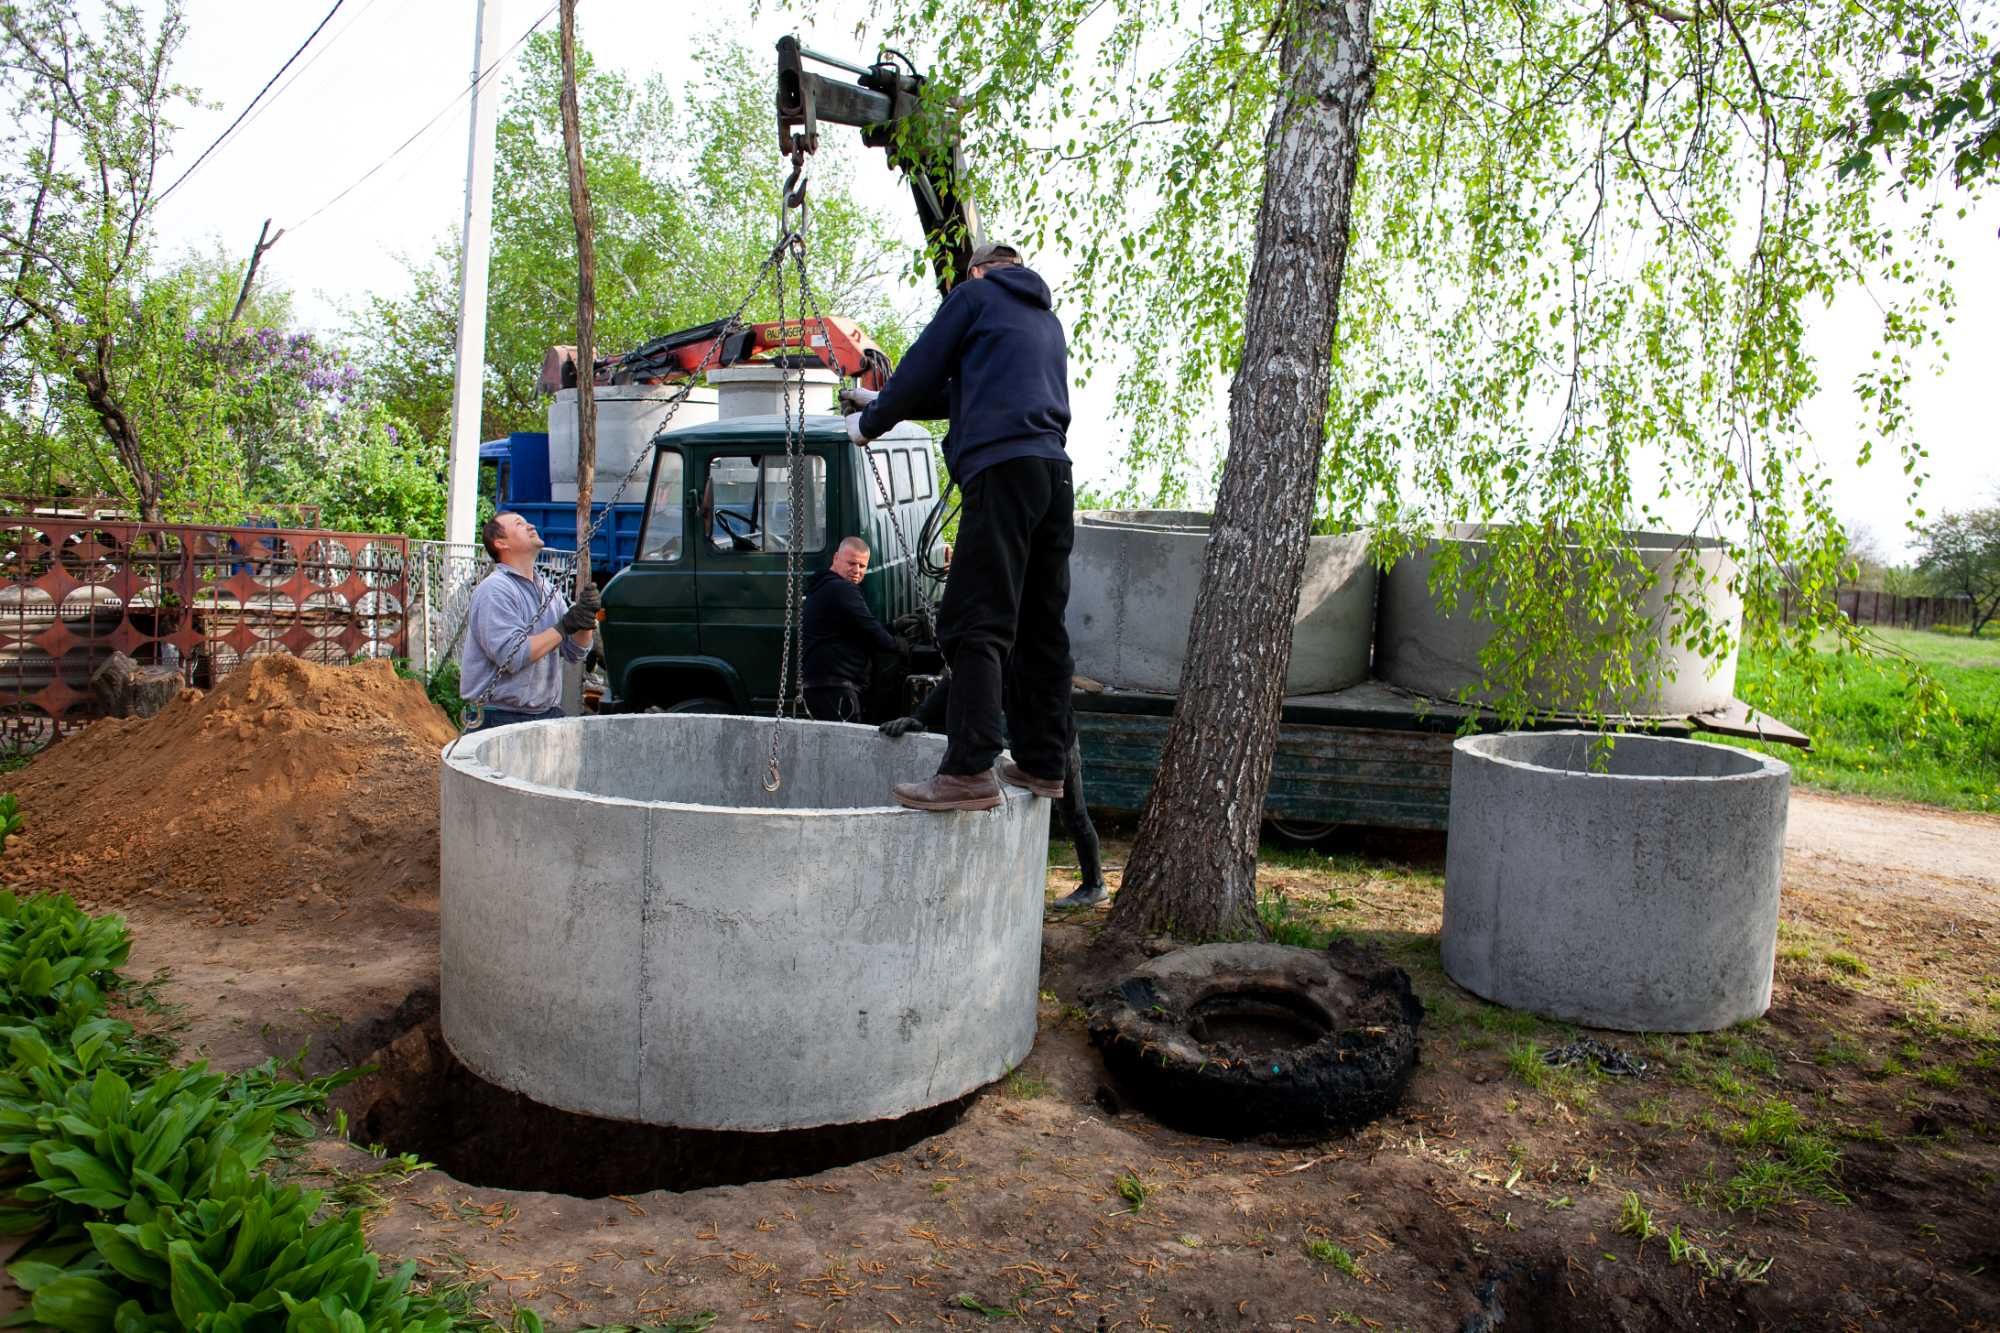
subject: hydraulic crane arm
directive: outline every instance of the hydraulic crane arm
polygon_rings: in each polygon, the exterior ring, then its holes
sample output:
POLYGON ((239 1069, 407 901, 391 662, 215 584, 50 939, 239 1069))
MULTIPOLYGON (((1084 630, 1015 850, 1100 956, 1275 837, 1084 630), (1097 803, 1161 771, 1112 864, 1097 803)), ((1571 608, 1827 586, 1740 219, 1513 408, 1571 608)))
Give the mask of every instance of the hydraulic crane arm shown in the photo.
POLYGON ((865 146, 882 148, 892 164, 906 173, 942 294, 966 276, 971 254, 984 240, 965 180, 965 163, 956 134, 946 148, 921 147, 914 137, 899 131, 922 110, 924 79, 900 53, 884 50, 874 65, 863 68, 802 48, 794 35, 778 41, 777 113, 780 147, 798 165, 819 147, 819 122, 859 126, 865 146), (809 60, 858 76, 851 83, 806 69, 809 60))

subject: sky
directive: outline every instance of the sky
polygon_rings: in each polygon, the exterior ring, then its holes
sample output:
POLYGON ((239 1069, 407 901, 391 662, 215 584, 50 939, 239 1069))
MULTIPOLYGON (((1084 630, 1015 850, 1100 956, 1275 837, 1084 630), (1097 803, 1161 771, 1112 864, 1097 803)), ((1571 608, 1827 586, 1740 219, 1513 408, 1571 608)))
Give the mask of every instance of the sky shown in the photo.
MULTIPOLYGON (((286 234, 264 259, 264 273, 292 290, 302 323, 339 329, 365 293, 397 290, 407 282, 402 258, 425 254, 460 222, 468 141, 467 109, 457 98, 471 75, 476 0, 347 0, 331 23, 237 135, 209 158, 161 207, 158 218, 166 251, 220 246, 245 257, 265 217, 286 234), (386 165, 360 179, 442 109, 443 117, 386 165)), ((1992 200, 1947 229, 1961 301, 1939 373, 1922 377, 1912 394, 1914 428, 1929 450, 1931 479, 1919 503, 1931 511, 2000 501, 2000 418, 1993 399, 2000 333, 2000 202, 1992 200)), ((331 0, 184 0, 190 34, 175 73, 211 104, 186 113, 164 179, 172 180, 223 130, 326 12, 331 0)), ((1870 362, 1879 322, 1871 295, 1858 289, 1843 293, 1811 326, 1808 345, 1821 361, 1823 391, 1806 413, 1816 450, 1830 470, 1836 509, 1849 523, 1867 527, 1891 556, 1906 555, 1911 508, 1896 460, 1880 458, 1864 469, 1854 462, 1859 412, 1847 385, 1870 362)), ((585 0, 579 7, 580 38, 599 60, 640 76, 657 73, 677 88, 699 76, 686 26, 696 9, 645 0, 585 0)), ((710 8, 721 31, 762 52, 796 28, 807 46, 859 60, 875 49, 864 0, 822 0, 817 31, 765 4, 727 0, 710 8)), ((1071 446, 1082 482, 1111 480, 1124 432, 1114 418, 1109 384, 1102 376, 1075 396, 1071 446)), ((858 199, 879 208, 916 240, 916 227, 901 178, 869 153, 849 185, 858 199)), ((550 11, 552 0, 506 0, 496 5, 504 49, 550 11)), ((1056 283, 1060 311, 1063 257, 1043 256, 1037 264, 1056 283)))

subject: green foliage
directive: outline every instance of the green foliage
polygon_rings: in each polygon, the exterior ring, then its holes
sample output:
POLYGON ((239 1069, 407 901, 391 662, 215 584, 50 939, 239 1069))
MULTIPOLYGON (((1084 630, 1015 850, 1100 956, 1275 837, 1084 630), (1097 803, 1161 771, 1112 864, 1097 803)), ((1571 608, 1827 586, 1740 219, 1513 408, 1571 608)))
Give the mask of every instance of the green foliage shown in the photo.
MULTIPOLYGON (((1507 531, 1486 571, 1443 576, 1459 607, 1499 627, 1483 662, 1511 722, 1529 715, 1527 684, 1555 685, 1558 707, 1595 714, 1603 660, 1621 674, 1652 628, 1634 608, 1623 530, 1697 525, 1726 544, 1751 641, 1800 653, 1826 630, 1860 646, 1833 610, 1845 546, 1800 410, 1823 386, 1804 334, 1834 293, 1865 276, 1883 311, 1880 357, 1855 380, 1857 454, 1891 456, 1913 490, 1924 470, 1923 448, 1907 428, 1907 387, 1953 299, 1931 215, 1887 226, 1874 184, 1834 172, 1827 146, 1855 109, 1855 93, 1898 72, 1906 45, 1956 33, 1956 7, 1918 0, 1881 6, 1549 3, 1388 1, 1374 6, 1373 105, 1361 139, 1317 516, 1323 528, 1368 524, 1386 563, 1445 524, 1501 522, 1507 531), (1799 616, 1780 623, 1784 591, 1799 616)), ((1302 10, 1269 0, 1064 0, 1000 7, 973 0, 899 0, 885 39, 934 48, 938 92, 958 98, 981 201, 1031 251, 1056 250, 1073 263, 1058 296, 1080 365, 1117 374, 1128 437, 1126 495, 1169 501, 1203 488, 1221 456, 1219 380, 1237 365, 1281 41, 1302 10)), ((1712 657, 1732 647, 1736 628, 1702 613, 1699 576, 1691 569, 1676 598, 1677 640, 1712 657)), ((1936 690, 1920 687, 1911 706, 1936 709, 1936 690)), ((1642 658, 1629 676, 1643 686, 1655 669, 1642 658)))
POLYGON ((1982 181, 2000 159, 2000 49, 1994 49, 1990 34, 1968 27, 1927 32, 1904 48, 1905 68, 1870 91, 1864 100, 1865 124, 1854 138, 1854 151, 1839 164, 1841 176, 1870 172, 1875 165, 1873 150, 1882 149, 1886 159, 1898 148, 1905 149, 1902 177, 1907 185, 1926 186, 1939 171, 1941 155, 1948 157, 1952 177, 1962 188, 1982 181))
POLYGON ((1738 1170, 1725 1185, 1724 1200, 1730 1210, 1760 1213, 1810 1197, 1844 1205, 1849 1200, 1838 1188, 1841 1153, 1829 1139, 1811 1130, 1795 1106, 1781 1099, 1772 1099, 1757 1107, 1753 1114, 1731 1132, 1731 1137, 1745 1152, 1738 1170))
POLYGON ((1948 514, 1921 532, 1918 570, 1940 594, 1967 597, 1971 608, 1970 634, 1976 639, 2000 610, 2000 504, 1972 510, 1948 514))
POLYGON ((4 849, 5 840, 19 833, 25 826, 25 816, 21 814, 17 799, 12 793, 0 793, 0 849, 4 849))
MULTIPOLYGON (((596 335, 599 356, 625 350, 657 335, 731 314, 775 239, 780 161, 773 147, 769 59, 715 42, 701 50, 705 78, 678 102, 661 77, 633 80, 578 50, 579 111, 592 206, 597 269, 596 335)), ((576 253, 558 108, 561 70, 556 34, 531 37, 508 84, 497 134, 483 439, 543 427, 546 402, 535 385, 547 347, 575 342, 576 253)), ((376 395, 426 439, 442 437, 449 420, 457 298, 457 241, 449 237, 411 270, 411 286, 404 294, 371 297, 353 316, 350 330, 376 395)), ((853 317, 894 355, 909 340, 888 255, 897 248, 891 228, 859 206, 840 181, 860 161, 859 145, 830 132, 814 166, 811 267, 824 313, 853 317)), ((775 316, 768 291, 748 312, 752 319, 775 316)), ((861 169, 883 171, 878 157, 861 169)))
POLYGON ((1813 737, 1812 751, 1716 736, 1708 738, 1769 753, 1789 762, 1802 782, 1834 790, 1976 810, 2000 807, 2000 637, 1974 638, 1930 631, 1882 629, 1870 632, 1888 654, 1916 660, 1952 703, 1922 727, 1914 719, 1913 686, 1883 660, 1819 650, 1809 668, 1793 655, 1751 650, 1739 660, 1738 695, 1762 711, 1800 726, 1813 737))
POLYGON ((307 1117, 348 1074, 299 1083, 282 1077, 275 1063, 226 1077, 198 1065, 171 1069, 104 1011, 103 996, 129 952, 130 938, 118 917, 91 918, 65 897, 0 895, 0 1035, 10 1058, 0 1077, 0 1172, 9 1182, 0 1230, 31 1237, 7 1271, 30 1300, 27 1317, 41 1326, 87 1333, 190 1329, 347 1333, 416 1329, 442 1333, 456 1321, 444 1304, 409 1293, 414 1264, 385 1277, 363 1237, 359 1210, 323 1211, 324 1196, 281 1185, 262 1172, 278 1141, 312 1133, 307 1117))
POLYGON ((1347 1276, 1359 1280, 1364 1276, 1358 1261, 1352 1252, 1326 1239, 1312 1239, 1305 1244, 1306 1255, 1316 1262, 1328 1265, 1347 1276))

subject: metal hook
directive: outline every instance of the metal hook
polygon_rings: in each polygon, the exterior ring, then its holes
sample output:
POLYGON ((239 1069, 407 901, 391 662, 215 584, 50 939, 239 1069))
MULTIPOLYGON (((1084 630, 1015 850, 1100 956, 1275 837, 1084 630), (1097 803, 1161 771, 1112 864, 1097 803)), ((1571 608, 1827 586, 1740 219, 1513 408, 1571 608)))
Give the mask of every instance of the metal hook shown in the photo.
POLYGON ((782 776, 778 761, 774 758, 769 763, 766 777, 763 783, 764 790, 768 793, 775 793, 782 787, 782 776))
POLYGON ((787 208, 796 209, 803 205, 807 191, 806 168, 806 150, 802 137, 795 135, 791 157, 793 168, 784 188, 787 208))
POLYGON ((484 703, 477 701, 467 701, 462 705, 461 718, 463 731, 468 732, 475 730, 482 724, 485 708, 484 703))

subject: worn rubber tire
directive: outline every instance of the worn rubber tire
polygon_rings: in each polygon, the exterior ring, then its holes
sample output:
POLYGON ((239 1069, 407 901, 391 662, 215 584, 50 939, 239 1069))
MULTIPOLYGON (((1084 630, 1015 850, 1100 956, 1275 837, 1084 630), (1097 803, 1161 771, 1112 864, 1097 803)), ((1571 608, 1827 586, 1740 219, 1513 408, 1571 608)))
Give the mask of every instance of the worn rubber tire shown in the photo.
POLYGON ((1227 1138, 1316 1139, 1359 1126, 1388 1112, 1399 1102, 1415 1068, 1422 1008, 1403 970, 1383 963, 1351 943, 1339 942, 1325 952, 1268 944, 1215 944, 1183 949, 1154 958, 1114 985, 1092 1009, 1088 1033, 1128 1095, 1163 1123, 1194 1133, 1227 1138), (1202 1040, 1203 1009, 1229 1005, 1228 996, 1248 996, 1247 1004, 1320 1016, 1301 1030, 1326 1029, 1316 1040, 1259 1055, 1224 1038, 1202 1040))

